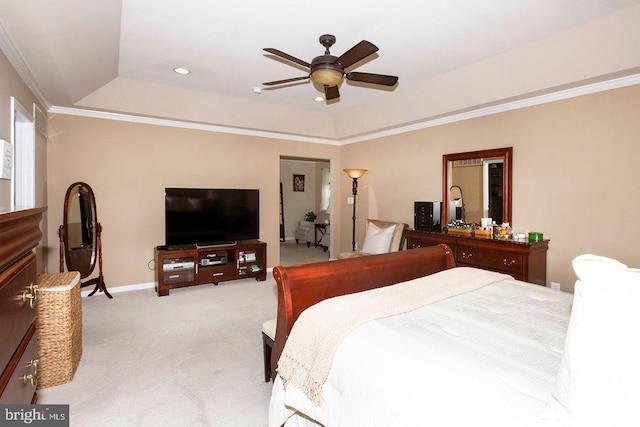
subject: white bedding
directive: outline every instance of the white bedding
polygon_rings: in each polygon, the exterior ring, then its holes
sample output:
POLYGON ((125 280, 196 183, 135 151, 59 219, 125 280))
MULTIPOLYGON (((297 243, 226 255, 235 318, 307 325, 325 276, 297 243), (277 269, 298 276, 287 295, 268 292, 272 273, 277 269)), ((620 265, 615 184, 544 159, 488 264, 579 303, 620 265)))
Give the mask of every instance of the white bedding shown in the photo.
POLYGON ((327 381, 322 390, 324 405, 315 407, 301 391, 290 385, 284 390, 279 376, 275 380, 270 408, 270 427, 316 425, 334 426, 493 425, 538 425, 542 423, 549 394, 555 382, 561 358, 573 295, 513 280, 505 280, 475 291, 426 306, 408 313, 369 322, 352 331, 338 347, 327 381))

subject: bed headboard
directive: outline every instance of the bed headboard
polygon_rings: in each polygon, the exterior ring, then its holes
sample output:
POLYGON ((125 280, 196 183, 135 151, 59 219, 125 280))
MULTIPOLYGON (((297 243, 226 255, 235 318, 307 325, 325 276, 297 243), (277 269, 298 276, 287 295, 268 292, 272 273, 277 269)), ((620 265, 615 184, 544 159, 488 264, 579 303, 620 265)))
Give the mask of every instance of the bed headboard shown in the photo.
POLYGON ((448 245, 440 245, 397 252, 287 267, 279 266, 273 268, 273 275, 277 284, 278 302, 276 334, 271 362, 271 370, 275 373, 278 360, 294 323, 303 310, 325 299, 390 285, 432 274, 455 266, 454 256, 448 245))

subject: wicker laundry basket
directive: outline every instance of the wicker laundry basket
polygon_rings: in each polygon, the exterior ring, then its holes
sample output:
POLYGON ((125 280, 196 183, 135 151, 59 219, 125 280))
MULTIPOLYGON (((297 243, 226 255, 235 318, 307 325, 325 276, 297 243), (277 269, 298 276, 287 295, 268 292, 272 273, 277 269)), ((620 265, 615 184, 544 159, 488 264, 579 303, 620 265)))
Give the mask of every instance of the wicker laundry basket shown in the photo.
POLYGON ((42 274, 37 277, 40 298, 37 303, 37 312, 36 325, 39 363, 38 368, 38 389, 50 387, 70 382, 73 378, 82 355, 82 312, 80 292, 80 275, 77 271, 64 273, 42 274))

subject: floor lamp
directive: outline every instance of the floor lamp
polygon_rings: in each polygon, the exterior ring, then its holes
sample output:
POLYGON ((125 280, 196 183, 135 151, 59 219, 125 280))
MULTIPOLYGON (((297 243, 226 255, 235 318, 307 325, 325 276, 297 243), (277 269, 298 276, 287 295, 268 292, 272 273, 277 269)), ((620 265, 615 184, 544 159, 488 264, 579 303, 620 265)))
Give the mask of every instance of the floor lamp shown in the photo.
POLYGON ((352 227, 352 251, 356 250, 355 232, 356 210, 356 198, 357 194, 358 178, 362 177, 367 170, 365 169, 344 169, 345 173, 352 179, 352 186, 353 204, 352 227))

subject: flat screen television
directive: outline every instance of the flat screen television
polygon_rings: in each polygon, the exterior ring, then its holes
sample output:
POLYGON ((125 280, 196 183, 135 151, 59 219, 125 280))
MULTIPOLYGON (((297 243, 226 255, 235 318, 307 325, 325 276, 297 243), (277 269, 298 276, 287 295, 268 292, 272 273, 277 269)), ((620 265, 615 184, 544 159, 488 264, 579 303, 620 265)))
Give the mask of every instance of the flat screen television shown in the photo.
POLYGON ((259 189, 213 189, 191 188, 165 188, 165 240, 167 246, 190 245, 204 246, 218 244, 230 243, 240 240, 250 240, 259 238, 259 189))

